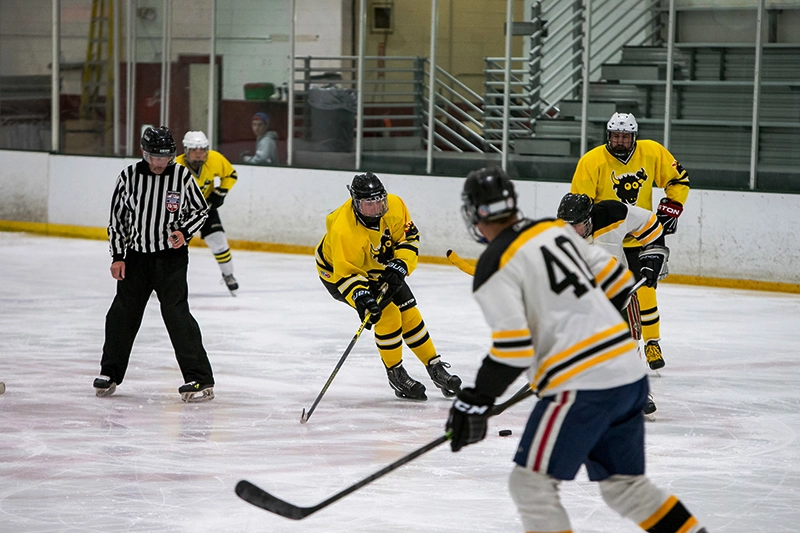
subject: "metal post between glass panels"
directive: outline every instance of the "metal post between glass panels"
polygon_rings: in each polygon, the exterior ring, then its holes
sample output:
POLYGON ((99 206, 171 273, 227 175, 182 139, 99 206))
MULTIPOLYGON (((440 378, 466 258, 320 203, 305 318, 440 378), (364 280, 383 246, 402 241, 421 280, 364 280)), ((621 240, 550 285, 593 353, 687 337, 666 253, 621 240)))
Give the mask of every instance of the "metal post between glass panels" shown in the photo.
POLYGON ((160 121, 159 126, 168 126, 169 118, 169 103, 170 83, 171 67, 170 63, 171 17, 171 0, 164 0, 163 4, 162 45, 161 70, 160 121))
POLYGON ((113 146, 112 155, 116 156, 120 155, 121 143, 120 145, 121 133, 121 96, 120 73, 121 47, 121 30, 120 26, 121 16, 118 0, 112 0, 113 4, 113 16, 114 18, 112 26, 114 29, 113 40, 114 38, 113 51, 114 70, 113 89, 114 98, 113 107, 113 146))
POLYGON ((125 155, 128 157, 133 157, 135 133, 135 93, 136 81, 135 76, 136 54, 136 18, 134 14, 136 11, 136 0, 127 0, 126 29, 126 120, 126 132, 125 155))
POLYGON ((590 73, 590 45, 591 41, 590 36, 590 24, 591 0, 584 0, 582 23, 582 45, 583 49, 582 60, 582 85, 581 108, 580 150, 581 155, 585 154, 587 150, 588 140, 588 109, 589 95, 590 73))
POLYGON ((52 0, 52 59, 51 82, 51 151, 56 153, 60 151, 60 43, 61 39, 60 30, 60 0, 52 0))
POLYGON ((676 14, 675 5, 675 0, 670 0, 669 5, 668 22, 666 75, 665 96, 664 124, 663 137, 663 145, 668 151, 670 146, 671 126, 671 103, 673 91, 674 48, 675 34, 675 18, 676 14))
POLYGON ((365 67, 364 63, 365 53, 366 25, 366 0, 361 0, 360 7, 359 41, 358 62, 357 99, 356 147, 355 162, 355 170, 361 169, 362 155, 363 117, 364 97, 363 99, 364 81, 364 73, 365 67))
POLYGON ((756 33, 754 69, 753 109, 751 131, 750 172, 749 186, 750 190, 755 190, 756 184, 756 169, 758 157, 759 125, 759 110, 761 71, 762 49, 762 22, 765 5, 765 0, 759 0, 756 21, 757 26, 756 33))
POLYGON ((293 161, 294 127, 294 117, 295 93, 294 89, 295 71, 295 42, 296 20, 297 16, 296 9, 296 0, 292 0, 291 7, 291 13, 292 21, 291 23, 289 76, 288 93, 287 147, 287 165, 292 167, 293 161))
POLYGON ((433 167, 433 153, 435 129, 435 109, 436 87, 436 50, 438 27, 438 0, 432 0, 431 5, 431 24, 430 47, 429 70, 429 87, 428 120, 426 167, 426 173, 431 175, 433 167))
POLYGON ((211 28, 209 56, 208 100, 207 135, 210 147, 216 148, 215 138, 216 96, 215 70, 216 60, 216 18, 217 0, 211 0, 211 28))
POLYGON ((510 81, 511 59, 511 46, 513 19, 513 0, 507 0, 505 47, 504 91, 503 116, 502 145, 502 161, 501 165, 503 170, 507 172, 508 166, 509 134, 510 102, 510 81))

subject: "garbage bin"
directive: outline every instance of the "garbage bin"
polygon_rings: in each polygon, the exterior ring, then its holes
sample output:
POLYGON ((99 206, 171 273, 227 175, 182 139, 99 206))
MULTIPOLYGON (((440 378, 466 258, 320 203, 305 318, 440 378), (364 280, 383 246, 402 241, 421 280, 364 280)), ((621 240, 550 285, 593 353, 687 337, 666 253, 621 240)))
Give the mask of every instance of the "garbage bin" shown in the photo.
POLYGON ((314 151, 341 152, 353 152, 353 146, 355 122, 357 111, 357 95, 355 90, 336 87, 311 87, 309 91, 308 100, 310 110, 311 134, 311 146, 314 151))

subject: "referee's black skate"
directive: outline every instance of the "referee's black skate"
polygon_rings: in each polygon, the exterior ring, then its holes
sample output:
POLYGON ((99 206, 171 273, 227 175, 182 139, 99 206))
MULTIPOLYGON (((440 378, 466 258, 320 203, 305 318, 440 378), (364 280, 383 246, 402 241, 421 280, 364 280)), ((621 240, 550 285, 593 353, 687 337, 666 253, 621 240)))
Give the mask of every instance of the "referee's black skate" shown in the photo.
POLYGON ((223 278, 222 281, 226 286, 230 292, 232 296, 236 296, 236 292, 239 288, 238 282, 232 274, 227 275, 223 274, 223 278))
POLYGON ((451 365, 441 360, 441 356, 438 355, 429 361, 426 368, 431 379, 437 388, 439 388, 446 398, 450 398, 456 395, 460 390, 462 380, 456 375, 451 375, 447 370, 451 365))
POLYGON ((410 377, 404 368, 402 362, 390 368, 387 368, 387 374, 390 385, 394 390, 397 397, 412 400, 425 401, 427 398, 424 385, 410 377))
POLYGON ((93 385, 97 397, 106 397, 111 395, 115 392, 116 388, 116 384, 107 376, 101 375, 94 380, 93 385))
POLYGON ((214 384, 202 384, 195 381, 192 381, 185 384, 178 389, 182 399, 185 402, 194 403, 208 401, 214 399, 214 384))

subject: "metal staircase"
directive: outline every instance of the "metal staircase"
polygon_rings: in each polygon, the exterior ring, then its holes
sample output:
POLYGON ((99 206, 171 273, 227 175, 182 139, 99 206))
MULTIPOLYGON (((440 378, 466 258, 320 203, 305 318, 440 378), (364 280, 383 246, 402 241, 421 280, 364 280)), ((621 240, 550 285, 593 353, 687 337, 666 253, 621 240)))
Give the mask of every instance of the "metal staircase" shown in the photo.
POLYGON ((113 141, 112 131, 113 125, 114 47, 114 0, 92 0, 92 5, 87 53, 82 73, 82 88, 79 112, 85 131, 93 131, 103 136, 106 153, 110 153, 113 141))

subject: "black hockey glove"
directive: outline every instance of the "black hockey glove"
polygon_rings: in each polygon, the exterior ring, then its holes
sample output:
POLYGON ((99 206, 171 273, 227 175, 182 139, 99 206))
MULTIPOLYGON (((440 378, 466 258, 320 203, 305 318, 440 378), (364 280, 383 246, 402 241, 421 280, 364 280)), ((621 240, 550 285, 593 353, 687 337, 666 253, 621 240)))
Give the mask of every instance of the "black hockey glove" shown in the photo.
POLYGON ((376 324, 380 320, 382 312, 376 300, 370 291, 365 289, 357 289, 353 295, 353 300, 360 318, 362 322, 369 311, 370 317, 366 325, 367 329, 371 329, 372 324, 376 324))
POLYGON ((676 232, 678 219, 683 210, 683 205, 677 201, 671 200, 668 198, 662 198, 659 205, 658 204, 656 215, 663 228, 664 235, 674 234, 676 232))
POLYGON ((386 282, 388 287, 385 298, 390 298, 402 287, 404 280, 408 273, 408 269, 404 261, 397 259, 392 259, 386 263, 383 273, 379 277, 379 284, 386 282))
POLYGON ((228 192, 228 189, 217 187, 212 192, 208 197, 207 202, 210 208, 215 209, 221 207, 223 204, 226 196, 228 192))
POLYGON ((446 431, 451 432, 451 451, 456 452, 467 445, 479 442, 485 438, 487 430, 487 423, 494 401, 491 397, 476 393, 473 388, 462 388, 452 406, 450 410, 446 426, 446 431))
POLYGON ((645 280, 645 286, 655 288, 658 282, 666 277, 668 270, 666 265, 669 255, 669 250, 667 247, 658 245, 651 245, 640 251, 638 256, 641 267, 641 275, 645 280))

